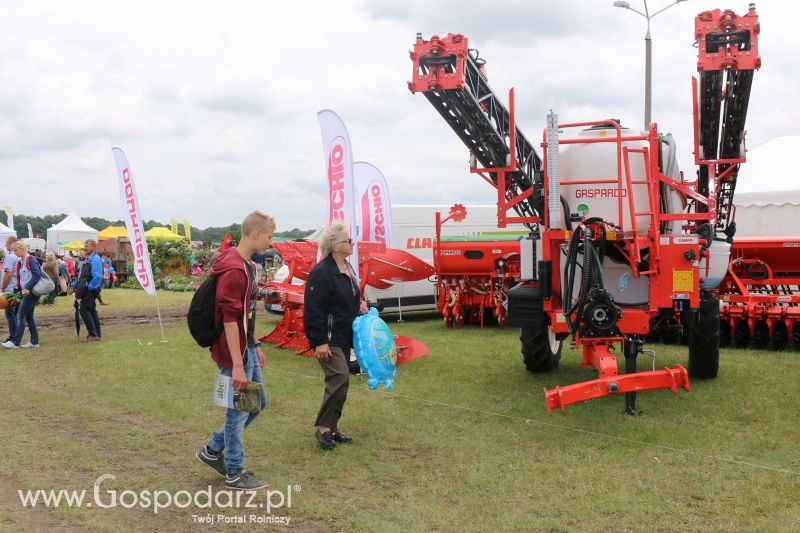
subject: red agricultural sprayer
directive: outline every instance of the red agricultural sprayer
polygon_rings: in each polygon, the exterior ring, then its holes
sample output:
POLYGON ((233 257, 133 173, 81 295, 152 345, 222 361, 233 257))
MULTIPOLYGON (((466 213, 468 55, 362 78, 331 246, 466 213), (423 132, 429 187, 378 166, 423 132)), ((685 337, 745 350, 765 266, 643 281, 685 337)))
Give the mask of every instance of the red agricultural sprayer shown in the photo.
POLYGON ((469 46, 467 37, 455 34, 425 40, 418 34, 411 56, 413 67, 411 93, 422 93, 470 150, 470 169, 497 190, 498 227, 521 222, 531 231, 520 247, 521 283, 508 292, 508 325, 521 328, 523 363, 531 372, 550 372, 559 365, 562 342, 572 335, 572 344, 583 351, 582 365, 597 368, 599 378, 545 391, 547 411, 606 395, 625 394, 626 414, 635 414, 636 392, 653 389, 690 390, 689 377, 714 378, 718 374, 720 309, 718 286, 727 271, 732 233, 730 218, 738 168, 744 160, 744 126, 753 73, 761 66, 757 46, 759 27, 754 5, 744 16, 717 10, 700 13, 695 20, 699 79, 692 80, 696 180, 687 181, 677 167, 673 137, 661 134, 654 122, 645 132, 632 131, 614 120, 561 123, 551 111, 541 141, 542 157, 515 123, 514 91, 510 89, 507 109, 489 86, 483 59, 469 46), (659 317, 685 316, 689 346, 688 372, 683 366, 655 370, 655 353, 643 350, 644 339, 659 317), (653 358, 653 370, 637 372, 637 356, 648 352, 653 358), (613 349, 618 343, 625 358, 625 374, 620 375, 613 349))

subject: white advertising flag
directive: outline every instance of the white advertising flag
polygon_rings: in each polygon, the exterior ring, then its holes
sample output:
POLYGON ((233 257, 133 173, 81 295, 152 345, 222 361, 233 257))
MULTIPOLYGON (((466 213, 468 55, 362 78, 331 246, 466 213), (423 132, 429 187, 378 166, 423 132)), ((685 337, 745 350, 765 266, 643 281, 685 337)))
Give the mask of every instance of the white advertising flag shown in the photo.
POLYGON ((383 242, 387 248, 394 248, 394 240, 392 228, 391 205, 389 190, 385 177, 377 167, 367 162, 355 162, 354 167, 356 198, 360 213, 361 230, 362 240, 383 242))
POLYGON ((140 207, 132 173, 126 156, 120 148, 112 148, 117 170, 119 182, 120 198, 123 208, 126 214, 125 221, 131 244, 134 261, 133 271, 142 288, 151 296, 155 296, 155 283, 152 271, 148 249, 144 233, 143 220, 141 216, 140 207))
POLYGON ((344 123, 337 113, 328 109, 317 112, 321 129, 328 187, 328 224, 337 221, 341 221, 349 228, 351 237, 354 241, 353 254, 348 259, 354 271, 358 276, 358 242, 361 238, 355 211, 355 203, 352 149, 348 132, 344 123))

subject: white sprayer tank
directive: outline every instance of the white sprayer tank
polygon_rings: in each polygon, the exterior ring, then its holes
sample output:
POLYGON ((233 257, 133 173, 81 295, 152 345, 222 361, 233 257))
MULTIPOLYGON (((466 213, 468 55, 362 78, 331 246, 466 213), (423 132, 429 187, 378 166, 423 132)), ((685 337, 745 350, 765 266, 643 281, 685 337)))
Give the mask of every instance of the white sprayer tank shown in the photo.
MULTIPOLYGON (((588 218, 598 217, 622 227, 624 231, 632 231, 630 202, 625 171, 624 156, 621 151, 618 155, 616 142, 595 142, 583 144, 562 144, 559 151, 560 167, 561 195, 568 203, 570 212, 579 213, 588 218), (564 183, 578 180, 595 180, 614 181, 614 183, 572 185, 564 183), (618 159, 621 165, 623 185, 620 189, 616 182, 618 175, 618 159), (622 221, 619 215, 619 200, 621 196, 622 202, 622 221)), ((631 181, 641 183, 632 185, 635 212, 650 212, 650 205, 647 185, 643 183, 647 179, 643 153, 629 153, 631 181)), ((575 139, 616 138, 616 130, 612 128, 594 128, 580 131, 575 139)), ((638 235, 645 235, 650 227, 650 216, 638 216, 636 222, 638 235)), ((641 149, 649 145, 644 141, 630 141, 621 144, 629 149, 641 149)), ((622 137, 636 135, 629 128, 622 128, 622 137)))

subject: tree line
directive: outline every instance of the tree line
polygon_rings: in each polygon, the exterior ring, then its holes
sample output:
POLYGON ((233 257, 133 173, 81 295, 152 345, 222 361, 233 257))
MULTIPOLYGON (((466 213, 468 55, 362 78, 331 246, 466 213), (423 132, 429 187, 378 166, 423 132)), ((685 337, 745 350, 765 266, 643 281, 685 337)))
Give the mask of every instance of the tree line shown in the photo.
MULTIPOLYGON (((30 224, 33 234, 42 238, 46 238, 46 230, 67 217, 64 213, 57 215, 35 216, 20 214, 13 215, 14 229, 20 237, 28 237, 28 224, 30 224)), ((220 242, 226 233, 230 233, 236 240, 240 237, 241 229, 241 224, 236 223, 227 226, 219 227, 198 228, 191 225, 191 236, 193 241, 205 241, 220 242)), ((110 220, 99 217, 82 217, 83 221, 92 228, 99 231, 110 225, 120 226, 126 225, 122 220, 110 220)), ((314 230, 302 230, 294 227, 291 231, 276 232, 276 237, 296 239, 309 235, 314 230)), ((170 227, 170 223, 164 223, 153 220, 146 220, 143 227, 148 230, 156 226, 170 227)), ((179 224, 180 230, 183 234, 183 225, 179 224)))

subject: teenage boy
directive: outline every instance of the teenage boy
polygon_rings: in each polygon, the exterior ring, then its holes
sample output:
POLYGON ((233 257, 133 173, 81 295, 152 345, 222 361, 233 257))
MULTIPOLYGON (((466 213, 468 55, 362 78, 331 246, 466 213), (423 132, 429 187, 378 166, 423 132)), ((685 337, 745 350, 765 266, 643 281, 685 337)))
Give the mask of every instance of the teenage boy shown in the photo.
MULTIPOLYGON (((242 224, 242 237, 238 245, 221 252, 217 257, 210 274, 217 277, 215 304, 216 323, 223 323, 223 332, 210 348, 212 358, 219 368, 221 374, 231 377, 232 386, 238 390, 243 389, 248 381, 261 383, 262 393, 262 410, 266 404, 266 397, 261 370, 265 364, 265 359, 259 343, 254 340, 255 314, 258 287, 255 266, 250 258, 256 253, 263 253, 271 244, 276 225, 273 218, 258 211, 247 214, 242 224)), ((244 429, 251 424, 258 414, 234 409, 227 409, 225 421, 222 427, 212 434, 207 444, 196 453, 196 457, 226 479, 226 487, 237 490, 256 490, 269 485, 244 468, 243 437, 244 429)))

